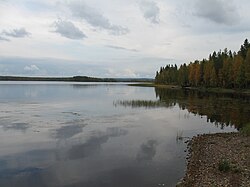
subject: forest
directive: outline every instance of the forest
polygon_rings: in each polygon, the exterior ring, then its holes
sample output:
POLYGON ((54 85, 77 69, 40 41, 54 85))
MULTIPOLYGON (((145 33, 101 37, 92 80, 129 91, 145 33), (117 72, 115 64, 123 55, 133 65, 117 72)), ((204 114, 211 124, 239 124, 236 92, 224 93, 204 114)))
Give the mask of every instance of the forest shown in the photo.
POLYGON ((233 52, 226 48, 222 51, 214 52, 210 54, 208 59, 204 59, 200 61, 196 60, 188 64, 184 63, 178 69, 177 65, 168 65, 165 67, 161 67, 159 71, 156 72, 155 81, 156 84, 179 85, 183 87, 209 87, 228 88, 239 89, 250 88, 250 44, 248 40, 249 39, 245 39, 238 52, 233 52))

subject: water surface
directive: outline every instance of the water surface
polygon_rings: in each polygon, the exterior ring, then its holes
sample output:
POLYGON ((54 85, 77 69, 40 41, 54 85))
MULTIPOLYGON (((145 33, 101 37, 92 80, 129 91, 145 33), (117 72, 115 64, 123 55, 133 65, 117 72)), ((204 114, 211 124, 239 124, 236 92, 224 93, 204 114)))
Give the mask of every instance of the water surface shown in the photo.
POLYGON ((184 142, 198 133, 207 133, 236 131, 235 127, 240 128, 245 121, 249 121, 249 99, 235 98, 226 96, 208 95, 182 91, 129 86, 122 84, 82 83, 0 82, 0 186, 17 186, 21 187, 34 186, 51 186, 122 187, 131 187, 174 186, 179 179, 183 177, 185 170, 186 145, 184 142))

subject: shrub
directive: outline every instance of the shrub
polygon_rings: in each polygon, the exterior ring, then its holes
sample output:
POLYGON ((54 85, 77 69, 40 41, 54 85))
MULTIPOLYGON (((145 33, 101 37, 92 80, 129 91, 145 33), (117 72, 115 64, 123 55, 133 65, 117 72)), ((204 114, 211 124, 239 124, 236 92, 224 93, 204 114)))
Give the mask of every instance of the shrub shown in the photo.
POLYGON ((241 133, 247 136, 250 136, 250 123, 246 123, 248 124, 244 125, 240 131, 241 133))
POLYGON ((218 166, 219 171, 223 172, 227 172, 230 171, 231 167, 230 163, 228 163, 230 162, 224 159, 220 161, 219 164, 219 168, 218 166))

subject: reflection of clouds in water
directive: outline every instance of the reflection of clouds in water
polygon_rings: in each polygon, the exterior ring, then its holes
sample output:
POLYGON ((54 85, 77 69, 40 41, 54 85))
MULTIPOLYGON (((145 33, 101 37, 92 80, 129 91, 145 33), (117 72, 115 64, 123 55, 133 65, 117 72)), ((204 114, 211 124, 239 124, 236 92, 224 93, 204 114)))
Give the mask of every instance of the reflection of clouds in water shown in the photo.
POLYGON ((16 186, 21 187, 34 186, 38 187, 49 186, 45 183, 47 183, 44 178, 45 177, 40 174, 43 172, 43 169, 30 167, 31 168, 15 169, 11 169, 6 171, 0 172, 0 181, 1 186, 16 186))
POLYGON ((2 123, 4 124, 0 124, 3 128, 5 131, 10 130, 16 130, 25 131, 29 128, 29 124, 27 123, 2 123))
MULTIPOLYGON (((32 150, 27 152, 9 155, 1 157, 0 158, 0 165, 1 163, 0 172, 0 184, 3 184, 1 180, 2 179, 6 177, 11 177, 11 179, 15 179, 15 177, 27 177, 36 175, 38 171, 39 172, 44 169, 50 164, 55 161, 55 151, 53 150, 46 149, 42 150, 32 150)), ((14 185, 5 185, 8 186, 16 186, 14 185)), ((28 182, 30 181, 25 181, 28 182)))
POLYGON ((61 113, 66 114, 76 116, 81 116, 81 114, 77 112, 63 112, 61 113))
POLYGON ((158 144, 156 140, 148 140, 147 142, 142 144, 140 147, 140 149, 138 153, 137 154, 136 159, 139 161, 149 161, 153 159, 153 158, 156 154, 156 148, 158 144))
POLYGON ((9 169, 2 171, 0 171, 0 176, 2 177, 6 177, 21 175, 26 175, 30 174, 34 175, 34 173, 39 172, 42 170, 42 169, 34 167, 27 167, 29 168, 19 169, 9 169))
POLYGON ((28 90, 24 92, 25 97, 28 98, 36 98, 39 94, 40 93, 36 90, 28 90))
POLYGON ((56 133, 55 138, 60 139, 67 139, 72 137, 77 134, 81 133, 83 131, 82 128, 86 125, 73 124, 72 125, 64 126, 56 130, 56 133))
MULTIPOLYGON (((93 136, 88 139, 85 143, 78 145, 74 145, 68 149, 63 148, 62 150, 54 149, 39 149, 31 150, 26 152, 14 154, 10 156, 6 156, 0 157, 0 166, 1 164, 0 171, 5 170, 6 171, 11 168, 17 168, 36 167, 47 166, 56 161, 71 159, 73 160, 75 159, 84 158, 90 155, 92 155, 100 150, 102 144, 107 142, 110 138, 122 136, 128 134, 127 130, 122 129, 118 127, 113 127, 108 129, 104 132, 98 131, 93 134, 93 136)), ((1 179, 1 174, 0 177, 1 179)))
POLYGON ((107 128, 106 132, 102 132, 98 131, 93 134, 94 135, 84 143, 79 145, 77 145, 71 146, 73 147, 69 149, 68 154, 69 159, 78 159, 86 157, 90 155, 92 155, 99 151, 100 151, 101 147, 102 144, 106 143, 109 139, 109 138, 122 136, 127 134, 129 132, 126 130, 122 129, 118 127, 114 127, 110 128, 107 128))
POLYGON ((136 89, 138 88, 134 87, 131 86, 129 89, 126 87, 123 88, 119 87, 119 89, 117 89, 114 87, 112 87, 112 89, 108 87, 107 88, 107 92, 108 96, 109 96, 126 95, 124 96, 134 95, 136 93, 136 89))

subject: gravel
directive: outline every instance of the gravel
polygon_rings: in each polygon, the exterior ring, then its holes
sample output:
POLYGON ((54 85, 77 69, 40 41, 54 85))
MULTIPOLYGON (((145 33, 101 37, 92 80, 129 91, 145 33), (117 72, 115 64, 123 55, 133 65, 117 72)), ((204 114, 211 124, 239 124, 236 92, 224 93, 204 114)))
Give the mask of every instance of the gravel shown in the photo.
POLYGON ((221 186, 226 187, 250 187, 250 136, 245 136, 239 133, 218 133, 216 134, 211 134, 199 135, 193 138, 188 144, 189 154, 187 160, 188 162, 186 174, 180 183, 177 184, 178 187, 217 187, 221 186))

